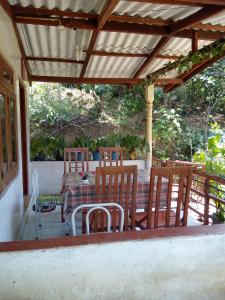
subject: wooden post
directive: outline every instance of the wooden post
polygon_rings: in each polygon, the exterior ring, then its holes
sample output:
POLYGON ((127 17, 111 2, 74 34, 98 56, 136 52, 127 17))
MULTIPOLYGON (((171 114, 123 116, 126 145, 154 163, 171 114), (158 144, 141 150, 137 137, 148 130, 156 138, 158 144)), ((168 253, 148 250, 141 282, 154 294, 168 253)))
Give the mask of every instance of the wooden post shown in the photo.
POLYGON ((152 113, 154 97, 154 84, 147 86, 145 91, 146 107, 147 120, 146 123, 146 141, 148 142, 150 150, 147 154, 146 161, 146 166, 145 164, 146 169, 147 169, 151 168, 152 164, 152 113))

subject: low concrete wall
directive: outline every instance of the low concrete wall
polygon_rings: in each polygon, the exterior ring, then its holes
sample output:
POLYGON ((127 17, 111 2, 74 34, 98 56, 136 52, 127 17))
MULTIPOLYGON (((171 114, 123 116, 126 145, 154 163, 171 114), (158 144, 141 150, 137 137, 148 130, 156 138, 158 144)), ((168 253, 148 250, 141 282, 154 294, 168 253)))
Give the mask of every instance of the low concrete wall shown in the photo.
MULTIPOLYGON (((62 179, 63 174, 64 162, 62 161, 46 161, 40 162, 42 161, 35 162, 37 161, 32 161, 30 165, 30 174, 32 174, 32 172, 36 167, 39 175, 39 179, 40 193, 46 194, 51 193, 59 193, 61 189, 62 179)), ((137 165, 139 169, 144 169, 145 167, 145 161, 143 160, 125 160, 123 165, 137 165)), ((90 171, 94 171, 99 164, 99 162, 97 161, 90 161, 89 165, 90 171)))
POLYGON ((96 244, 73 247, 55 248, 47 250, 37 250, 18 252, 0 252, 0 299, 8 300, 15 299, 40 299, 44 300, 81 299, 130 299, 165 299, 177 300, 194 299, 208 299, 224 300, 225 290, 225 234, 217 235, 210 235, 187 237, 160 238, 103 244, 96 244))

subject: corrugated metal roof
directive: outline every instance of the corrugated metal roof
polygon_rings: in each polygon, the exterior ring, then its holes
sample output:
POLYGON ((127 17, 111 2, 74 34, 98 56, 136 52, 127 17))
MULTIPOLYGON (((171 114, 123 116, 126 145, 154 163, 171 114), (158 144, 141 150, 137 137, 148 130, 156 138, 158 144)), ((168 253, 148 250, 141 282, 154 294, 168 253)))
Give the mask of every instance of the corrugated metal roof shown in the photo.
MULTIPOLYGON (((76 45, 80 50, 87 50, 91 39, 92 31, 68 28, 60 31, 58 27, 52 26, 17 24, 23 45, 27 56, 59 58, 70 59, 76 59, 76 45)), ((162 36, 100 31, 93 50, 98 50, 111 52, 138 53, 150 54, 162 36)), ((142 2, 120 1, 113 13, 120 15, 127 14, 125 15, 167 19, 171 19, 175 21, 183 19, 200 10, 202 7, 190 7, 183 5, 165 5, 146 3, 142 2)), ((85 75, 85 77, 104 77, 111 78, 132 77, 144 61, 145 58, 97 56, 91 56, 85 75)), ((99 14, 107 0, 7 0, 12 5, 18 4, 24 7, 31 5, 37 8, 44 7, 50 9, 57 8, 61 10, 70 10, 76 12, 80 11, 99 14)), ((32 75, 60 76, 79 77, 82 69, 82 64, 60 63, 56 62, 28 61, 32 75)), ((167 55, 187 55, 191 48, 191 39, 185 38, 171 37, 169 41, 162 49, 159 53, 167 55)), ((163 67, 170 60, 155 58, 140 76, 143 77, 150 73, 163 67)), ((201 23, 219 24, 225 26, 225 13, 223 12, 205 20, 201 23)), ((199 40, 198 44, 200 48, 212 42, 213 41, 199 40)), ((86 52, 82 51, 80 60, 85 60, 86 52)), ((165 76, 177 76, 176 70, 165 76)))
MULTIPOLYGON (((19 30, 24 46, 26 54, 31 56, 58 57, 62 58, 75 59, 75 50, 77 43, 79 46, 79 48, 86 50, 88 47, 92 32, 93 31, 81 30, 75 30, 67 28, 60 30, 56 27, 52 26, 32 25, 22 25, 18 25, 19 30)), ((85 58, 85 54, 83 51, 80 60, 82 60, 85 58)))
POLYGON ((131 77, 136 69, 144 60, 143 58, 139 58, 119 57, 106 57, 92 56, 91 60, 90 62, 86 73, 86 77, 113 78, 127 78, 131 77))
POLYGON ((109 32, 100 32, 97 39, 95 47, 96 50, 100 50, 120 52, 129 53, 149 53, 155 46, 160 39, 160 36, 143 35, 123 33, 109 32))
POLYGON ((81 71, 82 65, 80 64, 62 63, 56 62, 36 61, 29 61, 29 65, 32 71, 33 76, 34 75, 47 76, 56 76, 61 77, 59 76, 66 77, 79 77, 81 71))
POLYGON ((125 14, 133 16, 137 15, 143 17, 160 18, 165 20, 166 19, 180 20, 196 12, 202 8, 198 7, 190 7, 182 5, 179 6, 175 5, 163 5, 147 3, 120 1, 113 13, 115 14, 119 14, 120 15, 125 14))
POLYGON ((61 10, 70 10, 76 12, 76 11, 80 11, 87 12, 87 13, 92 12, 98 14, 99 14, 106 1, 107 0, 55 0, 8 0, 11 5, 19 4, 24 7, 30 6, 31 5, 35 7, 36 8, 45 7, 49 9, 57 8, 61 10))
POLYGON ((212 17, 206 19, 201 22, 205 24, 208 23, 215 25, 219 25, 217 24, 225 26, 225 15, 224 11, 220 13, 219 13, 216 15, 212 17))

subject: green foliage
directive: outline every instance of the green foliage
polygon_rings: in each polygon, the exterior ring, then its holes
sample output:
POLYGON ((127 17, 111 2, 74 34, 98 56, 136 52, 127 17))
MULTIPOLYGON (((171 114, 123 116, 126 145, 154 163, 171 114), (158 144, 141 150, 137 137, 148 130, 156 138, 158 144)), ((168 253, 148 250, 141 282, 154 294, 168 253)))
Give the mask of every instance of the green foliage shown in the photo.
MULTIPOLYGON (((207 150, 200 150, 195 153, 193 157, 193 161, 204 163, 206 166, 206 171, 210 173, 224 177, 225 175, 225 143, 222 139, 222 135, 218 125, 214 124, 211 128, 215 130, 215 135, 208 138, 207 150)), ((225 199, 225 187, 221 185, 216 182, 211 181, 212 188, 210 189, 210 193, 222 199, 225 199)), ((225 206, 215 200, 216 210, 216 214, 220 221, 225 221, 225 206)))
POLYGON ((222 135, 218 126, 217 127, 213 127, 214 131, 216 128, 215 135, 208 138, 208 140, 207 149, 205 150, 200 149, 200 150, 196 152, 193 156, 193 160, 197 162, 205 163, 207 172, 222 176, 225 176, 225 144, 223 140, 222 139, 222 135))
POLYGON ((146 78, 141 84, 147 85, 155 82, 155 80, 171 71, 172 70, 178 70, 178 73, 183 73, 188 70, 191 69, 194 64, 198 64, 206 60, 207 59, 211 59, 215 57, 220 57, 224 54, 225 48, 225 38, 221 38, 221 39, 201 48, 201 49, 193 53, 191 50, 187 56, 180 56, 175 62, 171 62, 167 63, 164 67, 148 75, 147 76, 146 78))
MULTIPOLYGON (((34 84, 30 91, 30 113, 32 158, 37 159, 38 152, 43 153, 46 160, 55 157, 52 150, 47 154, 48 143, 54 144, 58 137, 64 135, 67 128, 73 142, 67 141, 68 145, 75 147, 86 147, 97 150, 100 146, 116 146, 122 144, 122 138, 127 135, 136 136, 144 136, 146 128, 146 115, 145 92, 143 86, 135 86, 130 89, 121 85, 82 85, 81 90, 77 90, 74 85, 46 84, 34 84), (96 122, 103 127, 107 122, 118 128, 118 133, 122 131, 123 135, 115 133, 110 134, 106 133, 102 134, 90 135, 88 130, 82 131, 84 122, 90 122, 91 127, 96 127, 96 122), (73 128, 81 128, 81 132, 75 140, 73 133, 73 128)), ((160 158, 191 160, 193 154, 199 149, 205 149, 207 141, 209 128, 209 123, 216 119, 224 127, 225 103, 225 59, 199 74, 169 94, 165 94, 161 88, 155 88, 155 98, 153 104, 153 154, 160 158)), ((127 138, 127 147, 129 147, 129 138, 127 138)), ((134 156, 139 157, 138 151, 134 156)), ((134 139, 132 143, 137 143, 134 139)), ((128 151, 126 155, 130 156, 128 151)))

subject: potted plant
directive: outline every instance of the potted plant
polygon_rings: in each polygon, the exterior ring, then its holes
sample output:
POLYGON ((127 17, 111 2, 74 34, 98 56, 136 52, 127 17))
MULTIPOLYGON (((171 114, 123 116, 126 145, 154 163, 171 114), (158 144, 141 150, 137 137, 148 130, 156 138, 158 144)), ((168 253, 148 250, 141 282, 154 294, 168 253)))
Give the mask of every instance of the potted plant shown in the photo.
MULTIPOLYGON (((104 138, 104 142, 106 147, 113 147, 120 146, 120 137, 118 133, 112 133, 112 134, 104 138)), ((116 160, 116 152, 112 152, 112 160, 116 160)))
MULTIPOLYGON (((89 138, 87 137, 76 137, 74 141, 72 146, 76 148, 89 148, 89 138)), ((82 160, 82 154, 81 152, 77 152, 77 160, 80 161, 82 160)), ((89 159, 85 157, 84 159, 86 160, 89 159)))
POLYGON ((215 203, 216 205, 216 212, 211 215, 213 216, 211 216, 213 224, 217 224, 224 223, 225 221, 225 212, 224 205, 221 204, 216 201, 215 203))
POLYGON ((98 161, 100 159, 99 148, 101 145, 100 139, 94 140, 95 139, 91 139, 89 142, 89 146, 91 153, 92 151, 92 156, 94 161, 98 161))
POLYGON ((122 138, 122 143, 124 150, 127 154, 130 159, 134 160, 140 157, 143 157, 149 150, 149 146, 145 139, 141 137, 133 135, 127 135, 122 138))
POLYGON ((48 148, 49 138, 45 136, 40 136, 36 137, 32 137, 31 140, 31 159, 35 160, 36 161, 44 161, 46 158, 48 154, 48 148))

